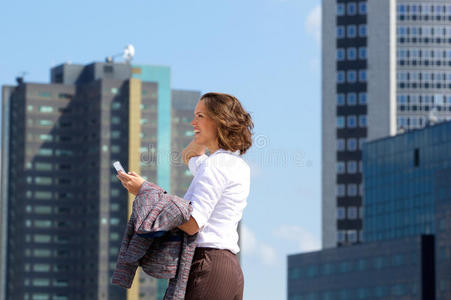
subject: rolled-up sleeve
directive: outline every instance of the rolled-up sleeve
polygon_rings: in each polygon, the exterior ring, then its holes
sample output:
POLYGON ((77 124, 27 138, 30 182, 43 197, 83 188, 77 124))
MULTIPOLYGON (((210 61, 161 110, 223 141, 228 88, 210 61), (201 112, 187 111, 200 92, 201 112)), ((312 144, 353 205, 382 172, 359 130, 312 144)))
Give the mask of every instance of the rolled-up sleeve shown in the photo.
POLYGON ((196 178, 195 177, 196 183, 193 188, 190 199, 191 203, 193 209, 191 215, 196 221, 200 229, 203 228, 209 219, 227 184, 225 175, 221 171, 218 166, 207 161, 198 168, 196 178))
POLYGON ((203 155, 191 157, 188 163, 188 166, 190 171, 193 175, 193 176, 195 175, 197 170, 204 160, 208 158, 209 157, 205 154, 203 154, 203 155))

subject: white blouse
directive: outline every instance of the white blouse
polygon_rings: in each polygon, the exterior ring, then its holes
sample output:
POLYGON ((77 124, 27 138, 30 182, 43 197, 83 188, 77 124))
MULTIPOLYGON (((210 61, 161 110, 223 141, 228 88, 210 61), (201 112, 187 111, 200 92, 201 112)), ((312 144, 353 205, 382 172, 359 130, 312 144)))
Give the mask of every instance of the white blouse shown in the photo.
POLYGON ((239 155, 239 151, 234 152, 222 149, 219 149, 209 156, 205 155, 192 157, 189 161, 189 168, 194 177, 184 197, 185 199, 190 201, 193 208, 192 216, 196 221, 199 227, 199 232, 196 241, 197 247, 208 247, 220 249, 228 249, 235 254, 239 252, 237 226, 242 217, 243 211, 247 204, 247 199, 250 189, 250 169, 246 162, 239 155))

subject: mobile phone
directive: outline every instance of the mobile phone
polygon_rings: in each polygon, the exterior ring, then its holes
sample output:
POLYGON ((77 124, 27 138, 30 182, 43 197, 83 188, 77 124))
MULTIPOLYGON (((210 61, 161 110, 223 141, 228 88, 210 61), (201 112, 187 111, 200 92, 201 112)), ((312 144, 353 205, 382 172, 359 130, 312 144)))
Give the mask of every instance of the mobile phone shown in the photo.
POLYGON ((119 161, 115 161, 113 164, 113 165, 117 172, 121 171, 125 173, 126 173, 124 169, 119 161))

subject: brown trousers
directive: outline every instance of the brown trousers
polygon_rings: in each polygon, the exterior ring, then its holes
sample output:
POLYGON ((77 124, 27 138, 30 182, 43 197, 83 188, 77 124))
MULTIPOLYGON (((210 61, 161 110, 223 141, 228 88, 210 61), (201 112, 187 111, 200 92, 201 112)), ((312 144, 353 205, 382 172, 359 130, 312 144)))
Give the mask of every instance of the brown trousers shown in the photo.
POLYGON ((244 280, 242 270, 236 255, 229 251, 230 250, 200 247, 196 247, 190 271, 185 297, 185 300, 243 300, 244 280))

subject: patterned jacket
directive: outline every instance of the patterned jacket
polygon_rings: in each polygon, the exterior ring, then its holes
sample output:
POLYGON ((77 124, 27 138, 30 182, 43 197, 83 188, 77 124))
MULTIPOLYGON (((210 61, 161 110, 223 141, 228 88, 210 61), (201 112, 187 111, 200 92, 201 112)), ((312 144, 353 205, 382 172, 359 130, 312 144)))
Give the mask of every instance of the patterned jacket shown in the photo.
POLYGON ((132 213, 124 234, 116 266, 112 278, 112 283, 125 288, 131 287, 137 267, 141 266, 144 272, 153 277, 169 279, 169 284, 163 300, 176 299, 184 299, 188 279, 195 248, 197 234, 190 236, 176 227, 185 223, 190 219, 192 208, 189 201, 174 195, 169 195, 158 185, 145 181, 139 191, 133 203, 132 213))

